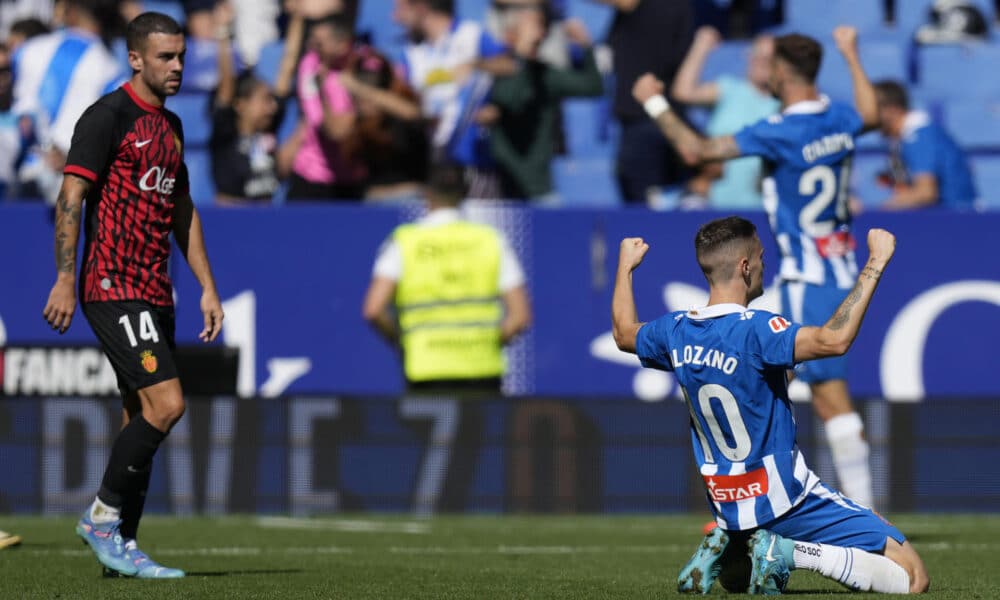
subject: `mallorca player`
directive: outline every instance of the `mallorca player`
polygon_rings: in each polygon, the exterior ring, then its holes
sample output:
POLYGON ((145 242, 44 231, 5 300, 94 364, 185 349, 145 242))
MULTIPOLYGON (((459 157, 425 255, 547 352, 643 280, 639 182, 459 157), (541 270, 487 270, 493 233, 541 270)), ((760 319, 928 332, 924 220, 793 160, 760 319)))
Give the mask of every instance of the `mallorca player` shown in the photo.
POLYGON ((77 524, 76 531, 91 547, 107 573, 150 578, 184 577, 184 571, 159 566, 139 549, 135 539, 150 479, 153 456, 173 425, 182 417, 185 405, 174 361, 174 317, 172 285, 167 272, 171 232, 202 288, 201 306, 205 326, 199 337, 206 342, 214 341, 222 327, 223 313, 205 249, 200 219, 189 194, 187 170, 183 160, 183 134, 179 117, 164 108, 165 97, 178 93, 186 50, 182 28, 171 18, 159 13, 143 13, 130 22, 127 29, 128 60, 133 71, 130 81, 90 106, 76 125, 56 209, 55 250, 58 275, 43 313, 48 323, 62 334, 71 324, 76 302, 76 252, 82 206, 86 198, 85 251, 79 288, 82 310, 114 368, 123 400, 123 426, 114 442, 98 495, 77 524))

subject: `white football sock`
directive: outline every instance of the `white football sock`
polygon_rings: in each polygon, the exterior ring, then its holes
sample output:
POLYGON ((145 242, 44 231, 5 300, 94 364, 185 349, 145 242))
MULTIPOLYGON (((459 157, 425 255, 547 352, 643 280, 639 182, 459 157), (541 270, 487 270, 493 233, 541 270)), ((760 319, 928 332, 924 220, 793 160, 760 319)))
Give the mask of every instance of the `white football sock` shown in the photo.
POLYGON ((902 594, 909 593, 909 576, 905 569, 886 557, 861 550, 830 545, 795 541, 795 550, 793 554, 794 568, 810 570, 835 580, 855 590, 902 594))
POLYGON ((869 507, 873 506, 872 482, 869 461, 869 445, 862 436, 863 424, 859 415, 854 412, 833 417, 825 422, 825 430, 841 490, 845 496, 862 505, 869 507))
POLYGON ((107 505, 98 498, 96 496, 90 510, 90 518, 95 523, 105 523, 114 521, 120 519, 120 509, 107 505))

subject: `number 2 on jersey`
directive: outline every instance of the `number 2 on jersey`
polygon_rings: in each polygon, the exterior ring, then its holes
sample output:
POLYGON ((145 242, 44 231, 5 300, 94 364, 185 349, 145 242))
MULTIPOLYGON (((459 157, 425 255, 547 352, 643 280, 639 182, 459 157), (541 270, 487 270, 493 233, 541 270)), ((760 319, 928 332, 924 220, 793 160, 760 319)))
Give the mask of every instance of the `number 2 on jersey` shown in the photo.
POLYGON ((802 230, 811 236, 818 237, 832 234, 836 222, 832 219, 819 221, 820 215, 836 200, 835 212, 837 221, 845 221, 848 217, 847 194, 847 181, 850 170, 850 161, 846 159, 841 170, 839 183, 837 175, 830 166, 822 165, 814 166, 803 173, 799 181, 799 193, 804 196, 815 196, 812 200, 802 208, 799 217, 799 224, 802 230))
MULTIPOLYGON (((743 461, 749 456, 752 446, 751 440, 734 395, 724 386, 716 384, 707 384, 700 387, 697 394, 698 407, 708 426, 716 445, 725 458, 731 462, 743 461), (715 413, 712 408, 712 400, 716 400, 720 403, 735 445, 732 447, 720 427, 715 413)), ((693 404, 685 389, 684 394, 690 410, 693 423, 704 453, 706 462, 715 462, 711 447, 694 410, 693 404)))
MULTIPOLYGON (((149 311, 142 311, 139 315, 139 334, 141 339, 145 341, 159 342, 158 334, 149 311)), ((138 342, 131 324, 128 315, 124 315, 118 320, 124 329, 129 342, 132 347, 138 347, 138 342)))

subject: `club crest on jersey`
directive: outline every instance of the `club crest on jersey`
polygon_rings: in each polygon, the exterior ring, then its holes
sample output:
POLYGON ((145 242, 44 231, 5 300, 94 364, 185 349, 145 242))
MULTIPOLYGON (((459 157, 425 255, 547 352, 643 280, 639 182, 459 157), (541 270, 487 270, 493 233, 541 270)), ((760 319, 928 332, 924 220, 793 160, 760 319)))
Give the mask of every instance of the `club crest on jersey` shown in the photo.
POLYGON ((736 475, 703 475, 704 482, 713 500, 717 502, 732 502, 766 495, 769 488, 767 474, 763 467, 744 474, 736 475))
POLYGON ((139 183, 139 187, 144 191, 154 191, 165 196, 169 196, 173 191, 175 183, 175 178, 171 177, 166 177, 166 170, 158 166, 153 166, 144 174, 139 183))
POLYGON ((142 367, 149 373, 155 373, 158 367, 158 363, 157 359, 150 350, 145 350, 140 355, 142 367))
POLYGON ((774 333, 779 333, 786 330, 790 327, 790 322, 784 318, 780 316, 776 316, 771 318, 768 322, 769 326, 774 333))

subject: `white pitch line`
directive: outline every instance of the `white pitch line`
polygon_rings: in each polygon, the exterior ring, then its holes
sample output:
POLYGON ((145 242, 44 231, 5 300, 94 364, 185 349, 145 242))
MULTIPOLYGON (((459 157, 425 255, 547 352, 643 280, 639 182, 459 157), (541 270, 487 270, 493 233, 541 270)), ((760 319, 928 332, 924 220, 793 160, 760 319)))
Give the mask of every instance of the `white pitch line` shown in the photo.
MULTIPOLYGON (((690 545, 668 544, 660 545, 604 546, 600 545, 586 546, 533 546, 527 545, 511 546, 507 545, 493 546, 392 546, 388 548, 389 553, 407 555, 458 555, 462 554, 536 555, 606 554, 615 553, 663 553, 686 552, 692 549, 690 545)), ((357 552, 385 552, 383 548, 355 548, 340 546, 258 547, 247 546, 243 547, 175 548, 166 548, 153 551, 153 556, 204 556, 235 557, 269 555, 322 555, 351 554, 357 552)), ((966 543, 934 542, 917 545, 920 552, 989 551, 1000 551, 1000 543, 966 543)), ((17 553, 37 556, 92 557, 92 551, 85 549, 40 549, 20 548, 17 553)))
POLYGON ((290 518, 292 517, 260 517, 255 521, 258 526, 267 528, 305 530, 327 530, 356 533, 391 533, 424 534, 431 532, 429 524, 420 522, 399 522, 364 520, 290 518))

